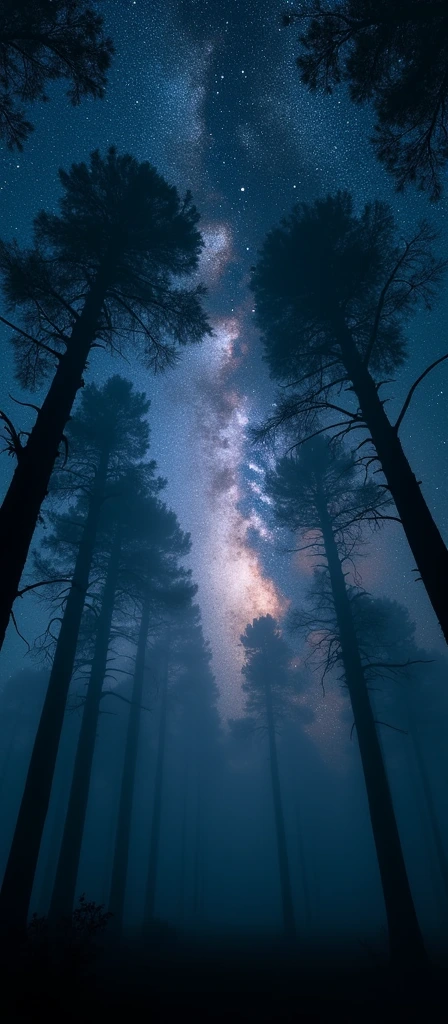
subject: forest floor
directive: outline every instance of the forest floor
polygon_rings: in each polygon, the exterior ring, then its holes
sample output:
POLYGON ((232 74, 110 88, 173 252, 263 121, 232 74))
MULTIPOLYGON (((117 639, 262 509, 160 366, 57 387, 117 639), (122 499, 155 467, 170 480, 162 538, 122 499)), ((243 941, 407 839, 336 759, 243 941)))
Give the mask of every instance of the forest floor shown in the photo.
POLYGON ((119 947, 103 941, 101 953, 93 961, 56 963, 39 958, 11 970, 11 963, 1 979, 1 1024, 24 1024, 35 1020, 100 1024, 106 1019, 122 1020, 127 1024, 143 1021, 165 1024, 184 1021, 201 1022, 281 1022, 369 1024, 373 1022, 420 1022, 424 1024, 445 1024, 448 1020, 448 969, 432 967, 423 978, 406 971, 399 976, 380 966, 364 966, 335 950, 311 956, 304 950, 288 950, 276 943, 213 938, 208 941, 193 939, 162 944, 131 942, 119 947))

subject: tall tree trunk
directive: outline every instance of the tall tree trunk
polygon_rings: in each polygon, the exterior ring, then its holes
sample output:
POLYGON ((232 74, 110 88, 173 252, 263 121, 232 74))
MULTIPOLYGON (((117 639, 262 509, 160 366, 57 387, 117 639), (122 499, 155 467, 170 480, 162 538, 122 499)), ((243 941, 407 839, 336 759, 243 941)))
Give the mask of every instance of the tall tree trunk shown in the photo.
POLYGON ((418 967, 426 963, 426 954, 408 879, 388 780, 368 692, 349 598, 344 575, 325 500, 321 499, 318 506, 322 532, 329 572, 345 676, 353 712, 366 788, 373 834, 378 860, 387 918, 391 957, 393 962, 400 966, 418 967))
POLYGON ((11 482, 0 509, 0 560, 2 583, 0 594, 0 649, 4 639, 42 504, 47 494, 51 476, 65 429, 78 391, 82 384, 89 353, 97 333, 99 319, 111 272, 110 267, 100 271, 86 298, 82 312, 74 326, 65 352, 60 358, 56 372, 39 412, 27 443, 22 450, 11 482))
POLYGON ((343 360, 359 402, 361 412, 370 434, 392 497, 394 501, 419 573, 448 644, 448 550, 423 496, 418 482, 405 455, 397 432, 388 419, 376 385, 347 331, 342 331, 341 336, 341 348, 343 360))
POLYGON ((63 779, 57 799, 49 839, 48 850, 45 867, 43 875, 37 911, 39 915, 46 915, 48 912, 58 859, 58 853, 63 826, 66 808, 67 798, 65 779, 63 779))
POLYGON ((49 804, 67 697, 72 676, 82 616, 89 580, 107 473, 109 453, 105 450, 102 454, 76 561, 74 572, 58 639, 48 686, 28 770, 24 791, 0 895, 0 928, 19 930, 25 929, 42 835, 49 804))
POLYGON ((138 640, 132 694, 132 702, 129 715, 120 792, 110 890, 109 909, 113 914, 113 927, 120 934, 122 929, 128 865, 130 838, 140 722, 147 642, 150 620, 150 602, 148 597, 143 607, 138 640))
POLYGON ((431 782, 428 776, 428 771, 419 733, 418 724, 408 707, 409 732, 423 790, 437 857, 438 866, 443 883, 445 898, 448 902, 448 865, 446 852, 439 821, 437 809, 435 805, 431 782))
POLYGON ((144 922, 147 927, 151 925, 154 915, 159 850, 163 784, 164 776, 168 697, 169 650, 167 646, 166 662, 163 670, 162 681, 161 706, 158 736, 158 744, 155 777, 154 797, 150 837, 150 845, 146 891, 144 922))
POLYGON ((194 865, 193 894, 193 917, 197 919, 199 912, 199 896, 201 879, 200 875, 201 871, 201 847, 202 831, 201 796, 200 781, 198 777, 197 792, 196 821, 195 840, 194 865))
POLYGON ((14 718, 14 725, 11 727, 8 740, 5 756, 2 763, 0 778, 0 795, 1 795, 4 785, 7 780, 9 771, 10 764, 16 744, 17 738, 20 728, 20 722, 18 713, 15 713, 14 718))
POLYGON ((182 809, 181 840, 180 843, 180 870, 179 885, 178 908, 178 918, 179 924, 182 928, 184 921, 185 897, 186 865, 186 857, 187 817, 188 779, 188 769, 187 764, 185 762, 183 784, 182 809))
POLYGON ((307 930, 309 935, 312 925, 312 917, 310 891, 307 866, 303 841, 303 832, 302 828, 299 808, 297 806, 296 816, 297 824, 298 846, 299 860, 304 900, 305 920, 307 930))
POLYGON ((266 700, 267 725, 270 755, 270 769, 276 830, 278 858, 281 890, 284 930, 287 940, 294 940, 296 933, 294 915, 294 909, 288 859, 286 837, 279 775, 274 716, 270 683, 267 681, 265 690, 266 700))
POLYGON ((111 552, 98 620, 93 659, 82 719, 62 840, 51 901, 49 915, 52 920, 71 915, 75 899, 79 863, 87 809, 103 683, 107 668, 107 661, 120 564, 121 532, 118 527, 115 535, 111 552))

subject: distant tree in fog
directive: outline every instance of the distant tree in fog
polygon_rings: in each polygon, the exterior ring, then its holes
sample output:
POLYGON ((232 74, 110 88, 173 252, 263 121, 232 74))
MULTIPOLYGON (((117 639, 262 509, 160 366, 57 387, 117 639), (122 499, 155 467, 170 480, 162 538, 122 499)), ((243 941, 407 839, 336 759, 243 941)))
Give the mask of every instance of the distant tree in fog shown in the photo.
MULTIPOLYGON (((267 477, 267 492, 273 500, 274 511, 280 523, 299 535, 305 548, 314 556, 319 566, 318 601, 308 623, 311 635, 332 664, 341 666, 348 690, 356 729, 387 916, 391 955, 394 962, 425 962, 425 952, 408 879, 387 776, 368 690, 368 682, 356 631, 354 611, 357 595, 356 588, 351 592, 346 575, 361 540, 363 519, 375 518, 375 503, 382 504, 381 490, 373 484, 359 484, 353 458, 320 436, 302 446, 300 458, 284 457, 267 477)), ((296 621, 302 617, 299 610, 296 621)))
POLYGON ((412 181, 428 192, 433 200, 440 199, 443 189, 443 179, 448 159, 448 14, 445 0, 354 0, 306 0, 284 16, 284 24, 299 24, 301 49, 297 62, 302 82, 311 89, 329 93, 342 82, 347 82, 351 98, 356 104, 373 103, 376 117, 372 141, 378 157, 393 175, 399 190, 412 181))
POLYGON ((437 651, 429 652, 418 646, 415 637, 415 626, 406 607, 387 598, 373 598, 363 593, 354 604, 354 620, 367 680, 373 685, 373 701, 376 713, 384 722, 402 730, 406 734, 397 736, 397 746, 408 751, 414 759, 420 781, 441 878, 448 900, 448 861, 447 836, 443 836, 442 803, 438 802, 435 790, 442 792, 448 765, 446 753, 446 722, 448 711, 448 697, 446 686, 448 675, 448 660, 437 651), (434 786, 437 778, 440 786, 434 786))
MULTIPOLYGON (((187 922, 196 927, 203 921, 206 908, 206 865, 209 861, 210 820, 213 813, 216 782, 222 761, 220 716, 217 707, 218 692, 211 666, 211 650, 204 638, 199 607, 194 604, 177 613, 171 624, 170 638, 169 723, 171 735, 171 750, 177 753, 178 773, 178 809, 175 818, 180 819, 179 886, 178 919, 180 924, 187 922)), ((151 861, 151 845, 147 884, 146 923, 150 925, 155 913, 156 886, 153 880, 154 873, 151 861)))
POLYGON ((243 690, 246 695, 245 706, 246 714, 266 729, 269 745, 270 771, 274 809, 284 928, 285 935, 289 940, 295 937, 294 910, 278 762, 276 728, 280 715, 284 711, 293 689, 294 677, 291 667, 292 654, 283 638, 276 622, 269 614, 257 619, 247 626, 245 632, 240 639, 245 651, 245 659, 242 671, 244 677, 243 690))
MULTIPOLYGON (((150 630, 153 634, 153 643, 165 633, 165 620, 181 608, 189 605, 196 591, 190 572, 181 568, 178 561, 190 551, 190 538, 180 530, 176 515, 160 505, 159 519, 154 534, 148 533, 149 551, 141 551, 138 557, 140 568, 138 578, 138 589, 134 595, 137 605, 137 620, 136 653, 119 796, 117 822, 115 834, 109 904, 114 917, 114 928, 119 934, 122 929, 128 871, 129 850, 141 719, 141 707, 150 630)), ((161 719, 159 731, 159 775, 163 775, 163 764, 167 706, 168 668, 165 672, 165 654, 162 659, 160 683, 161 687, 161 719)))
POLYGON ((9 149, 22 149, 34 127, 26 117, 26 108, 28 104, 49 99, 46 90, 52 81, 64 79, 70 83, 67 94, 72 105, 78 105, 84 97, 103 98, 113 50, 112 40, 104 34, 102 17, 88 0, 2 0, 0 15, 0 138, 4 140, 9 149))
POLYGON ((190 604, 171 615, 161 636, 158 646, 160 709, 155 761, 154 785, 149 834, 149 852, 145 885, 144 908, 144 926, 150 932, 154 925, 156 888, 158 883, 164 787, 167 764, 167 742, 170 726, 177 734, 177 741, 183 747, 184 769, 193 784, 193 794, 185 779, 182 812, 185 830, 180 867, 183 877, 181 899, 185 900, 186 878, 186 833, 188 805, 192 802, 195 813, 193 849, 193 875, 192 886, 193 912, 197 911, 201 849, 204 842, 204 819, 206 809, 207 773, 213 770, 212 756, 207 764, 207 755, 213 754, 217 739, 218 725, 214 708, 217 695, 210 667, 210 653, 200 626, 200 613, 197 605, 190 604))
POLYGON ((264 430, 289 422, 297 445, 325 428, 340 436, 349 434, 359 440, 358 456, 368 468, 377 461, 383 472, 420 575, 448 643, 448 551, 425 500, 401 444, 398 432, 417 386, 429 371, 448 358, 446 353, 433 362, 412 385, 395 424, 387 416, 381 389, 404 363, 406 352, 404 325, 419 305, 430 307, 446 261, 438 257, 434 247, 435 231, 425 222, 405 242, 399 237, 390 206, 378 201, 367 205, 357 216, 350 194, 340 192, 314 203, 297 205, 283 222, 267 235, 251 281, 257 308, 257 321, 262 333, 266 359, 273 377, 284 385, 275 413, 264 430))

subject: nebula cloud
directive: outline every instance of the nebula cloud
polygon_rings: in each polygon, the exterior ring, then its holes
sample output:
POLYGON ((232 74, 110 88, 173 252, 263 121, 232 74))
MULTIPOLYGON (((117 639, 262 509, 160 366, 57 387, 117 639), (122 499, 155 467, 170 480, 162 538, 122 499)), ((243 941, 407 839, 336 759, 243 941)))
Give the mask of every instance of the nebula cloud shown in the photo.
POLYGON ((269 531, 257 511, 244 516, 239 507, 242 491, 240 470, 244 462, 247 428, 249 413, 247 400, 235 386, 235 374, 243 357, 240 334, 240 323, 236 317, 215 322, 213 350, 198 383, 196 411, 196 428, 200 441, 202 469, 206 479, 208 516, 202 543, 207 562, 202 561, 201 582, 201 599, 205 624, 213 619, 215 656, 226 676, 225 691, 235 708, 236 693, 239 688, 242 650, 238 645, 238 638, 253 618, 268 614, 280 619, 286 608, 286 602, 274 582, 264 571, 259 554, 251 544, 251 532, 255 531, 264 539, 270 539, 269 531))

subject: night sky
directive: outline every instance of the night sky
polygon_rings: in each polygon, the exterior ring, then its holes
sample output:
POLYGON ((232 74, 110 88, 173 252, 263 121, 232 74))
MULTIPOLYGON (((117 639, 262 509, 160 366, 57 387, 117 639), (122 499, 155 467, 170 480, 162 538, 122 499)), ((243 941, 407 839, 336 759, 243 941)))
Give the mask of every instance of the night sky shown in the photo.
MULTIPOLYGON (((248 287, 249 272, 266 231, 298 200, 309 200, 338 188, 349 188, 359 205, 374 197, 391 201, 404 234, 423 216, 430 216, 441 229, 441 246, 447 248, 447 203, 431 207, 426 196, 410 191, 400 196, 368 147, 370 111, 353 107, 341 89, 331 97, 311 96, 300 84, 295 64, 296 30, 281 28, 280 16, 286 3, 243 0, 111 0, 100 5, 117 50, 105 99, 70 108, 59 85, 51 89, 51 102, 31 109, 36 130, 21 155, 2 152, 0 159, 0 234, 26 241, 36 211, 55 206, 59 192, 57 169, 112 144, 150 162, 183 192, 189 188, 201 213, 206 246, 200 274, 210 289, 208 303, 216 335, 198 350, 184 353, 176 370, 154 379, 139 366, 98 355, 91 361, 89 379, 101 383, 114 371, 127 375, 151 397, 152 453, 169 482, 166 494, 184 529, 191 531, 193 546, 190 562, 197 582, 206 635, 211 639, 224 714, 234 713, 238 705, 240 651, 237 639, 249 620, 268 611, 280 616, 290 600, 301 601, 310 573, 283 555, 261 491, 260 455, 247 441, 248 428, 263 419, 275 395, 262 362, 248 287)), ((448 467, 447 364, 420 388, 403 425, 402 440, 440 527, 448 533, 448 467)), ((421 585, 413 581, 412 562, 399 526, 392 525, 370 543, 360 570, 366 588, 406 602, 418 623, 418 638, 427 646, 442 646, 438 630, 421 585)), ((435 309, 416 318, 408 336, 411 357, 396 386, 389 408, 392 415, 416 375, 446 348, 447 289, 435 309)), ((2 331, 1 404, 10 413, 14 408, 7 393, 19 396, 18 385, 12 384, 12 365, 5 330, 2 331)), ((45 611, 31 599, 19 609, 21 628, 31 641, 45 611)), ((8 674, 22 663, 23 644, 11 635, 3 658, 8 674)), ((11 465, 3 455, 0 470, 2 487, 6 484, 11 465)))

